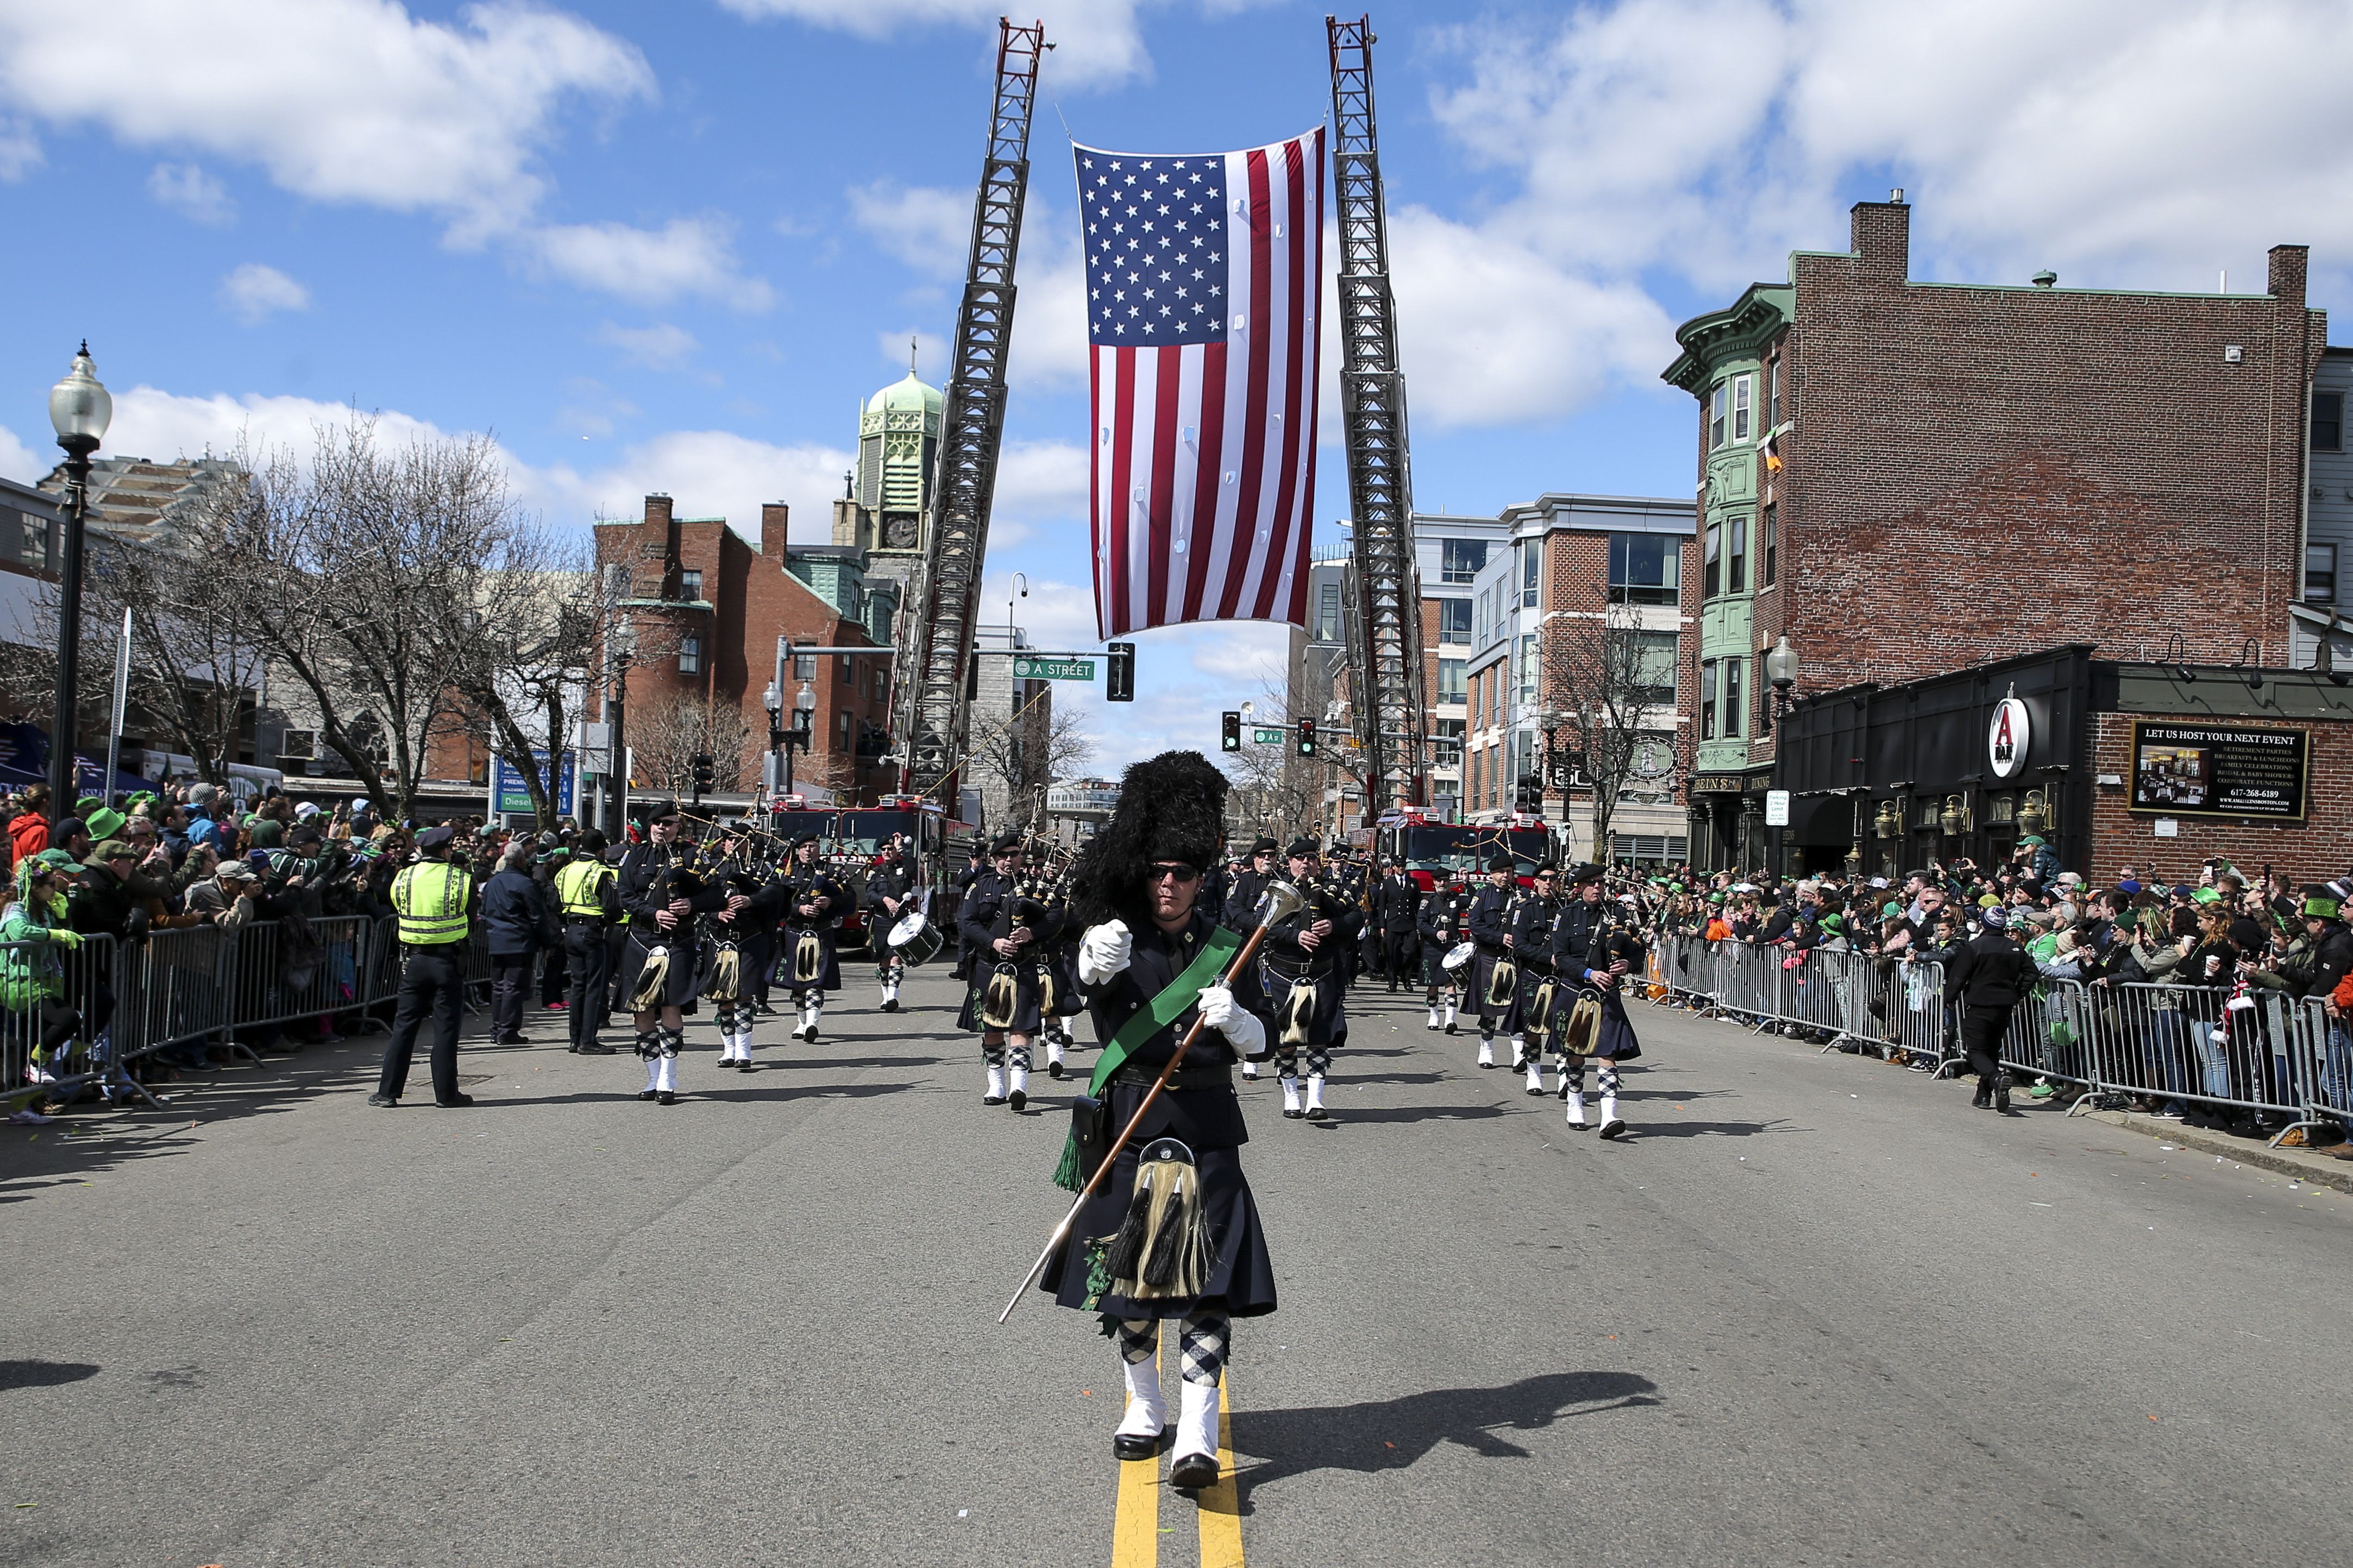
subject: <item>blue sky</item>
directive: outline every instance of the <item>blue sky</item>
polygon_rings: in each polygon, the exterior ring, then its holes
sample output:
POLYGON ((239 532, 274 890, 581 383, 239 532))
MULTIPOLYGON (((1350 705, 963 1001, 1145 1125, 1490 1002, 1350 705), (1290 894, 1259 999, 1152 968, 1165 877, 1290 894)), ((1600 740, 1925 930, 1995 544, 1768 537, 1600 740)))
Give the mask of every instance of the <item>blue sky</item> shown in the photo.
MULTIPOLYGON (((941 377, 986 120, 996 8, 972 0, 670 0, 670 4, 457 6, 372 0, 111 0, 81 7, 0 0, 0 196, 15 218, 0 364, 0 471, 26 478, 49 461, 42 398, 85 333, 119 405, 111 450, 162 458, 254 438, 301 445, 312 421, 353 403, 394 426, 495 432, 525 501, 566 528, 663 489, 691 515, 727 514, 752 535, 761 500, 794 500, 797 540, 821 540, 862 396, 896 375, 915 332, 927 380, 941 377)), ((1843 247, 1847 205, 1904 184, 1915 204, 1914 276, 2017 281, 2049 265, 2070 285, 2258 289, 2270 243, 2312 243, 2317 305, 2343 298, 2353 246, 2353 123, 2336 69, 2353 51, 2348 7, 2288 0, 2205 5, 1622 0, 1614 5, 1386 5, 1376 15, 1381 127, 1421 507, 1482 513, 1547 490, 1687 494, 1693 410, 1658 382, 1676 322, 1784 269, 1789 247, 1843 247)), ((1328 112, 1322 5, 1236 0, 1100 0, 1038 6, 1058 43, 1040 87, 1013 391, 990 591, 1018 569, 1033 587, 1022 616, 1050 646, 1093 643, 1084 568, 1086 406, 1067 137, 1134 151, 1197 152, 1261 143, 1307 128, 1328 112)), ((1145 637, 1140 703, 1091 710, 1106 766, 1169 743, 1208 745, 1218 709, 1261 692, 1279 641, 1270 628, 1217 626, 1145 637)), ((1317 537, 1346 507, 1344 461, 1327 397, 1317 537)))

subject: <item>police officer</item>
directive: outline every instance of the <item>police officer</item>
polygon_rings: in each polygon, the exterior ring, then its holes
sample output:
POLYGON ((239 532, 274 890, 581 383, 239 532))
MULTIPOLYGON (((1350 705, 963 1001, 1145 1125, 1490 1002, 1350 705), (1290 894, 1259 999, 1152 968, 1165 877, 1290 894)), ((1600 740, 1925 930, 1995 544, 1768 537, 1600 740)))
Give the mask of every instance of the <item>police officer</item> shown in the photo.
POLYGON ((1445 968, 1443 959, 1464 939, 1472 894, 1464 887, 1460 868, 1449 868, 1438 873, 1437 885, 1421 904, 1418 921, 1429 1019, 1426 1027, 1434 1032, 1441 1027, 1440 1011, 1443 1005, 1443 1029, 1451 1036, 1458 1031, 1457 1013, 1461 997, 1461 973, 1445 968))
POLYGON ((1403 867, 1390 860, 1383 863, 1381 877, 1372 894, 1372 907, 1378 931, 1380 965, 1387 981, 1388 994, 1394 994, 1411 982, 1411 959, 1423 895, 1419 885, 1403 867))
POLYGON ((1958 1003, 1962 1008, 1961 1037, 1969 1067, 1979 1080, 1972 1106, 2007 1112, 2010 1110, 2010 1080, 2000 1063, 2000 1047, 2018 1003, 2035 981, 2037 971, 2026 952, 2009 938, 2006 911, 1998 906, 1982 910, 1983 933, 1957 948, 1947 963, 1945 999, 1948 1005, 1958 1003))
POLYGON ((1469 969, 1472 1000, 1479 1014, 1480 1036, 1477 1066, 1483 1068, 1494 1068, 1493 1043, 1499 1024, 1516 1023, 1516 975, 1512 979, 1512 993, 1500 1003, 1494 1002, 1494 972, 1499 965, 1512 964, 1512 922, 1516 893, 1516 861, 1507 853, 1497 854, 1488 864, 1488 880, 1474 896, 1466 924, 1478 950, 1469 969))
POLYGON ((887 940, 895 925, 916 908, 913 872, 902 852, 903 837, 896 834, 881 849, 880 858, 867 876, 864 899, 868 913, 869 946, 878 963, 877 978, 881 989, 881 1010, 892 1013, 900 1007, 899 993, 904 978, 905 961, 887 940))
POLYGON ((448 861, 454 830, 439 826, 421 833, 415 841, 420 860, 399 870, 390 891, 404 959, 393 1031, 385 1051, 377 1091, 368 1098, 370 1106, 396 1107, 406 1088, 417 1037, 429 1012, 435 1025, 429 1064, 437 1105, 446 1108, 470 1106, 474 1100, 458 1089, 457 1054, 463 1004, 461 946, 469 935, 475 901, 474 879, 448 861))
POLYGON ((1273 862, 1278 845, 1271 837, 1261 836, 1250 846, 1247 868, 1233 877, 1219 907, 1219 921, 1229 928, 1247 931, 1255 928, 1257 905, 1268 883, 1274 879, 1273 862))
POLYGON ((599 1040, 612 972, 612 955, 607 934, 621 919, 615 868, 603 860, 606 840, 602 832, 591 828, 579 836, 574 855, 555 875, 554 885, 563 927, 563 947, 567 976, 566 998, 571 1051, 579 1054, 614 1054, 614 1048, 599 1040))

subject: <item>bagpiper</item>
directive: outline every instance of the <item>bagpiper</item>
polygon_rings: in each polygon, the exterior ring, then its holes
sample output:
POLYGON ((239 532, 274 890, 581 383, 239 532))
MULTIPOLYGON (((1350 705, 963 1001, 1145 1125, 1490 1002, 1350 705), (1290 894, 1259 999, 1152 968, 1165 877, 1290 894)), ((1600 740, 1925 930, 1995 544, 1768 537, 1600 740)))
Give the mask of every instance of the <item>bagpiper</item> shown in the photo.
POLYGON ((836 948, 836 929, 851 906, 849 895, 820 861, 816 834, 806 832, 794 840, 784 915, 784 942, 778 966, 798 1012, 795 1037, 813 1044, 818 1037, 826 993, 840 989, 839 968, 836 948))
POLYGON ((1553 935, 1562 903, 1556 894, 1557 868, 1546 864, 1535 869, 1530 892, 1520 900, 1512 923, 1512 948, 1519 972, 1509 1029, 1515 1070, 1525 1072, 1525 1092, 1533 1097, 1544 1095, 1543 1066, 1558 991, 1552 954, 1553 935))
POLYGON ((1584 1067, 1588 1057, 1599 1061, 1600 1136, 1614 1140, 1628 1131, 1618 1112, 1619 1067, 1640 1057, 1641 1049, 1622 999, 1626 977, 1642 973, 1646 952, 1630 913, 1602 900, 1599 868, 1584 868, 1572 878, 1580 883, 1580 895, 1556 927, 1553 958, 1558 974, 1571 983, 1567 1016, 1555 1028, 1563 1059, 1561 1096, 1567 1103, 1567 1122, 1572 1130, 1585 1130, 1584 1067))
POLYGON ((1480 1032, 1477 1067, 1494 1068, 1493 1042, 1499 1026, 1516 1023, 1516 966, 1512 958, 1512 921, 1517 893, 1515 859, 1507 853, 1495 856, 1487 866, 1487 883, 1476 892, 1465 923, 1476 948, 1469 977, 1471 1001, 1478 1012, 1480 1032))
POLYGON ((1447 968, 1446 958, 1467 939, 1467 920, 1474 895, 1465 887, 1460 868, 1448 868, 1437 873, 1435 888, 1422 904, 1418 919, 1430 1031, 1438 1031, 1441 1026, 1449 1036, 1458 1032, 1458 1011, 1461 998, 1461 968, 1447 968))
POLYGON ((1227 988, 1219 977, 1245 940, 1198 902, 1205 869, 1219 847, 1226 781, 1198 752, 1167 752, 1128 768, 1113 818, 1082 847, 1074 880, 1073 908, 1088 923, 1078 966, 1098 1037, 1106 1042, 1057 1178, 1075 1190, 1091 1175, 1078 1134, 1082 1115, 1109 1129, 1124 1129, 1198 1018, 1203 1028, 1113 1163, 1109 1178, 1080 1208, 1069 1241, 1050 1254, 1039 1284, 1062 1305, 1097 1317, 1120 1347, 1126 1398, 1112 1447, 1122 1460, 1152 1459, 1170 1422, 1156 1368, 1162 1321, 1178 1321, 1181 1383, 1169 1484, 1189 1490, 1219 1480, 1219 1388, 1234 1319, 1272 1313, 1278 1300, 1265 1234, 1238 1154, 1248 1137, 1231 1073, 1234 1063, 1264 1052, 1271 1019, 1248 964, 1227 988))
POLYGON ((753 1048, 758 977, 774 959, 776 929, 786 910, 791 889, 769 867, 748 858, 748 840, 739 824, 732 825, 722 845, 723 859, 716 870, 723 884, 724 906, 705 919, 702 994, 712 1002, 722 1042, 720 1067, 734 1066, 742 1074, 754 1071, 753 1048))
MULTIPOLYGON (((1245 868, 1232 875, 1215 910, 1220 921, 1229 930, 1246 930, 1254 920, 1254 911, 1267 884, 1274 879, 1274 858, 1279 847, 1273 837, 1261 835, 1249 845, 1245 868)), ((1257 1060, 1245 1059, 1240 1066, 1244 1080, 1255 1080, 1260 1071, 1257 1060)))
POLYGON ((1260 954, 1260 987, 1271 1001, 1278 1031, 1272 1055, 1283 1095, 1283 1116, 1293 1120, 1326 1121, 1330 1115, 1324 1102, 1332 1050, 1345 1040, 1345 955, 1361 934, 1363 917, 1335 889, 1315 877, 1318 844, 1303 837, 1290 845, 1286 858, 1290 881, 1306 896, 1304 906, 1270 927, 1260 954), (1301 1097, 1300 1057, 1305 1056, 1305 1098, 1301 1097))
POLYGON ((637 1053, 648 1067, 648 1082, 638 1098, 668 1105, 676 1103, 677 1058, 683 1043, 684 1017, 696 1005, 700 953, 696 918, 720 908, 723 891, 702 879, 676 844, 678 820, 674 806, 660 802, 648 814, 646 840, 623 858, 616 893, 627 916, 629 939, 622 952, 619 990, 634 1017, 637 1053))
POLYGON ((1021 874, 1021 839, 1008 833, 992 846, 992 866, 976 879, 959 910, 958 930, 975 952, 973 980, 957 1026, 980 1033, 987 1079, 983 1100, 986 1105, 1009 1104, 1017 1113, 1026 1108, 1031 1043, 1040 1030, 1045 1003, 1043 958, 1063 922, 1061 914, 1045 905, 1021 874))

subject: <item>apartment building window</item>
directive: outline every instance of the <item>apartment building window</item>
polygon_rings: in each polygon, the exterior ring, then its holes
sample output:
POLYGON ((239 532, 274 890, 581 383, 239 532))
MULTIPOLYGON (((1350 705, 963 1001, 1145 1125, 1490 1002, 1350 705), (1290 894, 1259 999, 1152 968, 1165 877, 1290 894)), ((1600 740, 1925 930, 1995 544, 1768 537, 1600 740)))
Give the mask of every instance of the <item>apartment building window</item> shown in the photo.
POLYGON ((1678 634, 1672 632, 1636 632, 1629 634, 1633 643, 1630 663, 1634 688, 1629 694, 1633 702, 1643 706, 1672 708, 1676 702, 1678 634))
POLYGON ((681 598, 691 601, 698 601, 702 598, 702 574, 700 570, 682 570, 681 575, 681 598))
POLYGON ((1439 639, 1440 643, 1470 644, 1472 633, 1472 604, 1469 598, 1440 600, 1439 605, 1439 639))
POLYGON ((852 750, 853 719, 851 712, 847 710, 837 710, 837 719, 838 752, 848 752, 852 750))
POLYGON ((689 675, 701 674, 702 660, 702 638, 695 635, 688 635, 681 637, 679 644, 678 667, 680 673, 689 675))
POLYGON ((38 570, 46 570, 48 565, 48 523, 46 518, 31 512, 17 513, 20 528, 17 558, 22 563, 38 570))
POLYGON ((1764 429, 1768 434, 1780 424, 1780 383, 1781 368, 1779 359, 1776 356, 1767 363, 1764 411, 1764 429))
POLYGON ((1712 600, 1719 595, 1722 586, 1722 566, 1723 526, 1720 521, 1708 524, 1704 535, 1703 578, 1703 600, 1712 600))
POLYGON ((1749 520, 1746 516, 1730 519, 1727 524, 1728 535, 1725 567, 1725 590, 1727 594, 1737 595, 1746 592, 1749 520))
POLYGON ((1614 604, 1671 605, 1679 602, 1680 593, 1681 541, 1667 535, 1617 533, 1610 535, 1609 554, 1609 600, 1614 604))
POLYGON ((872 676, 873 700, 878 705, 887 700, 887 673, 881 669, 876 669, 872 676))
POLYGON ((1438 662, 1438 685, 1437 700, 1442 704, 1466 701, 1466 679, 1467 660, 1460 658, 1440 658, 1438 662))
POLYGON ((1466 721, 1461 719, 1439 718, 1434 721, 1433 733, 1435 767, 1460 770, 1463 761, 1463 743, 1466 732, 1466 721))
POLYGON ((1723 711, 1722 734, 1727 740, 1739 738, 1742 732, 1744 711, 1742 698, 1743 659, 1736 658, 1723 660, 1721 678, 1723 691, 1723 711))
POLYGON ((1752 402, 1754 377, 1748 374, 1733 378, 1733 429, 1731 438, 1735 444, 1750 440, 1752 426, 1752 402))
POLYGON ((2304 599, 2308 603, 2333 604, 2337 601, 2336 578, 2337 546, 2333 544, 2307 545, 2306 552, 2304 599))
POLYGON ((1774 586, 1777 575, 1777 504, 1768 501, 1760 512, 1758 542, 1760 556, 1760 569, 1757 581, 1760 589, 1774 586))
POLYGON ((803 681, 813 681, 817 676, 818 656, 810 654, 797 654, 794 660, 796 679, 803 681))
POLYGON ((1718 384, 1713 392, 1709 430, 1709 445, 1711 450, 1722 448, 1726 443, 1727 418, 1730 394, 1728 384, 1718 384))
POLYGON ((1319 585, 1316 640, 1329 643, 1341 640, 1340 618, 1341 602, 1341 589, 1338 581, 1328 581, 1319 585))
POLYGON ((1531 634, 1523 634, 1519 640, 1519 700, 1523 706, 1533 704, 1536 700, 1538 659, 1537 655, 1537 637, 1531 634))
POLYGON ((1468 584, 1474 581, 1486 563, 1488 542, 1481 540, 1442 540, 1440 581, 1445 584, 1468 584))
POLYGON ((1525 607, 1538 607, 1540 601, 1542 541, 1525 541, 1521 544, 1522 568, 1521 605, 1525 607))
POLYGON ((1715 736, 1717 668, 1715 660, 1702 662, 1700 668, 1700 737, 1702 741, 1713 740, 1715 736))
POLYGON ((2311 445, 2314 450, 2341 451, 2343 445, 2343 412, 2344 397, 2341 392, 2315 392, 2312 404, 2311 445))

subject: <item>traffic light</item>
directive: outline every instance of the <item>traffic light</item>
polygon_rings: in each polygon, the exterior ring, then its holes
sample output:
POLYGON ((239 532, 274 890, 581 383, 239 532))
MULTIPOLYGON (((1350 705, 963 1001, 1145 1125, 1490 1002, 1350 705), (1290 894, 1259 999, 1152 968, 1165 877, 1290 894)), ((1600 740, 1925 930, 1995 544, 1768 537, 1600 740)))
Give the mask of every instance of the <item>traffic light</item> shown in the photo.
POLYGON ((691 759, 692 784, 697 798, 714 788, 714 759, 709 753, 696 753, 691 759))
POLYGON ((1543 812, 1543 781, 1541 775, 1534 773, 1525 773, 1518 776, 1515 810, 1524 815, 1541 816, 1543 812))
POLYGON ((1108 663, 1106 680, 1106 701, 1129 702, 1134 700, 1135 649, 1131 642, 1113 642, 1107 645, 1108 663))
POLYGON ((1297 721, 1296 733, 1296 754, 1303 757, 1315 755, 1317 751, 1316 731, 1316 721, 1311 718, 1302 718, 1297 721))
POLYGON ((1235 752, 1241 750, 1240 716, 1238 710, 1227 710, 1221 714, 1222 726, 1221 742, 1223 752, 1235 752))

